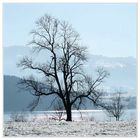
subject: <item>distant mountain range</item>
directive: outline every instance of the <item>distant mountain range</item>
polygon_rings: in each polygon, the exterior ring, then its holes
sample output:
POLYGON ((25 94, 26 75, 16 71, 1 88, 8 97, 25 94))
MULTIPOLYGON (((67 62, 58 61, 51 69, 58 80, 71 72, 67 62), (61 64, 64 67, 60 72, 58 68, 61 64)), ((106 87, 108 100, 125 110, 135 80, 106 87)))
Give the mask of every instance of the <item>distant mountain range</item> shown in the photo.
MULTIPOLYGON (((132 108, 135 107, 135 103, 136 101, 135 97, 137 94, 137 62, 136 58, 130 57, 108 57, 100 55, 94 55, 88 54, 88 60, 84 65, 84 71, 90 75, 94 77, 95 77, 95 72, 94 72, 97 67, 103 67, 110 73, 110 77, 105 81, 102 87, 104 89, 110 92, 116 89, 120 88, 128 93, 125 95, 133 100, 130 104, 129 107, 130 109, 132 104, 132 108)), ((30 56, 31 54, 31 48, 27 47, 19 46, 13 46, 11 47, 4 47, 3 51, 4 53, 4 63, 3 61, 4 67, 4 75, 8 75, 9 76, 4 76, 4 109, 5 111, 9 111, 14 109, 16 110, 27 109, 28 104, 31 102, 33 97, 31 95, 24 91, 19 92, 18 85, 17 87, 17 82, 19 78, 29 74, 30 73, 31 75, 31 71, 21 71, 16 65, 23 56, 30 56)), ((47 55, 44 53, 41 54, 36 54, 32 55, 35 59, 39 58, 39 61, 44 61, 45 57, 45 60, 49 60, 47 55)), ((45 108, 46 107, 46 101, 42 101, 42 102, 41 106, 37 109, 45 108)), ((48 105, 50 101, 47 101, 48 105)), ((90 108, 89 105, 88 108, 90 108)))
MULTIPOLYGON (((20 88, 20 85, 17 84, 20 82, 20 78, 13 76, 9 76, 5 75, 4 78, 4 112, 21 111, 29 111, 30 109, 30 105, 33 101, 36 98, 32 95, 31 95, 29 91, 25 90, 20 88)), ((51 104, 53 100, 56 97, 52 96, 41 96, 41 97, 40 101, 38 105, 35 109, 37 111, 43 111, 54 110, 54 106, 52 105, 51 104)), ((86 102, 86 109, 93 109, 95 108, 93 104, 90 102, 86 102)), ((85 109, 85 106, 81 108, 85 109)))
MULTIPOLYGON (((19 111, 29 111, 30 109, 29 105, 32 103, 35 98, 34 96, 29 93, 31 92, 21 89, 20 90, 20 85, 18 85, 18 84, 20 80, 20 78, 13 76, 4 76, 4 112, 19 111)), ((53 100, 53 97, 48 96, 44 101, 44 97, 41 98, 40 102, 37 107, 36 110, 41 111, 53 110, 53 106, 49 106, 51 105, 51 101, 53 100)))
MULTIPOLYGON (((4 76, 4 112, 21 111, 28 111, 30 110, 29 106, 31 102, 32 103, 35 98, 34 96, 29 93, 29 91, 23 90, 21 90, 18 84, 20 80, 20 78, 13 76, 4 76)), ((39 111, 43 111, 54 110, 54 108, 55 107, 51 106, 51 103, 54 98, 55 97, 50 96, 44 97, 46 96, 42 96, 40 101, 36 109, 34 110, 39 111)), ((136 108, 136 97, 128 97, 125 99, 129 100, 129 102, 127 106, 127 108, 132 109, 132 108, 136 108)), ((94 109, 95 109, 94 105, 90 102, 86 101, 86 108, 85 107, 85 106, 80 109, 94 109)))
POLYGON ((137 82, 137 63, 135 58, 131 57, 109 57, 93 55, 89 55, 89 61, 87 63, 87 72, 93 74, 93 70, 97 68, 98 67, 104 67, 110 74, 109 78, 105 81, 104 85, 106 86, 109 91, 113 89, 116 89, 121 88, 128 93, 129 96, 136 96, 136 92, 137 86, 136 88, 137 82))

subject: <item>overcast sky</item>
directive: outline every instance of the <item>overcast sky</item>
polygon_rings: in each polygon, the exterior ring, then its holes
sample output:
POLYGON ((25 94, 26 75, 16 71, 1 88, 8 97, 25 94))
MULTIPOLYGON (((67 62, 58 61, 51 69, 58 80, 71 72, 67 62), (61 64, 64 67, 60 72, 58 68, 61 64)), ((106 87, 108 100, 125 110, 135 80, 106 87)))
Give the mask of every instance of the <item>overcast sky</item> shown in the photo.
POLYGON ((55 17, 69 22, 77 32, 81 35, 82 43, 87 46, 89 50, 92 54, 117 57, 122 57, 131 56, 136 57, 137 43, 137 4, 45 4, 47 3, 41 4, 15 4, 3 4, 3 43, 4 47, 7 46, 11 46, 18 45, 23 46, 27 44, 30 39, 29 33, 34 27, 34 22, 46 13, 50 14, 55 17))

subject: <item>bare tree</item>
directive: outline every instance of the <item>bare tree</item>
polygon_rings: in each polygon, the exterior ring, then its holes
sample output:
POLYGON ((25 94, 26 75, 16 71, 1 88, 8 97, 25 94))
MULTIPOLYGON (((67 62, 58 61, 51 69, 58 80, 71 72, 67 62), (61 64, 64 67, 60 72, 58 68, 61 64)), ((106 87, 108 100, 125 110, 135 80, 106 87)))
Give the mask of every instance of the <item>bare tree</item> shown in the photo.
POLYGON ((122 94, 124 94, 120 91, 116 91, 111 98, 110 97, 106 103, 103 103, 99 105, 104 109, 105 109, 106 112, 109 117, 115 117, 116 121, 119 121, 121 116, 124 114, 124 111, 126 104, 123 99, 122 94))
POLYGON ((72 121, 72 108, 76 103, 79 107, 82 102, 86 98, 96 103, 101 94, 98 90, 100 85, 109 74, 102 68, 97 69, 97 74, 93 80, 90 76, 85 75, 82 67, 86 60, 87 60, 86 55, 86 47, 80 45, 80 37, 78 33, 73 29, 71 25, 64 21, 61 21, 49 15, 45 15, 39 19, 36 23, 36 28, 31 33, 33 37, 32 41, 28 44, 32 46, 33 52, 41 53, 42 51, 47 53, 50 58, 49 62, 46 60, 45 63, 38 62, 34 63, 32 58, 25 57, 20 61, 18 65, 24 69, 30 69, 35 71, 43 75, 38 76, 41 80, 39 80, 33 76, 28 77, 22 79, 21 83, 24 88, 30 91, 33 95, 37 97, 35 105, 39 102, 40 96, 44 96, 55 95, 60 99, 64 106, 67 116, 67 121, 72 121), (45 81, 42 79, 45 78, 45 81), (43 78, 39 77, 43 76, 43 78))

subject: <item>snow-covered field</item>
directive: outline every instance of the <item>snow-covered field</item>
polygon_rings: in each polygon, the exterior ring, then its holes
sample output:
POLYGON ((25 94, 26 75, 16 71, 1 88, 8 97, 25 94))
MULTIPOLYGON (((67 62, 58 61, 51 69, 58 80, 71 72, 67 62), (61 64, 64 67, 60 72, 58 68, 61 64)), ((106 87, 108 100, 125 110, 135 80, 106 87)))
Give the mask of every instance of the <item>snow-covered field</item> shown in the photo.
POLYGON ((122 121, 118 122, 106 122, 86 121, 78 121, 68 122, 64 121, 46 120, 40 120, 36 121, 20 122, 16 122, 10 121, 4 122, 4 128, 3 135, 6 136, 50 136, 89 136, 94 137, 94 136, 98 137, 111 136, 116 136, 127 137, 131 136, 132 137, 136 136, 136 121, 132 121, 126 122, 122 121))

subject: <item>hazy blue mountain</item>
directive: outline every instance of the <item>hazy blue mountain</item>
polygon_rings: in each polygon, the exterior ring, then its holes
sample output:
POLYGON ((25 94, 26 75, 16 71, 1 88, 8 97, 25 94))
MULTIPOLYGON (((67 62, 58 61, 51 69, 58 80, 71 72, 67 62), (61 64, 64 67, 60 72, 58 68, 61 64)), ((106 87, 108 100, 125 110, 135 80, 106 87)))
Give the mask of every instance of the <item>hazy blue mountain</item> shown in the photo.
MULTIPOLYGON (((28 111, 30 110, 29 106, 33 101, 35 98, 34 96, 29 93, 29 91, 23 90, 21 90, 19 85, 18 84, 20 80, 20 78, 13 76, 4 76, 4 112, 17 111, 28 111)), ((54 107, 49 107, 51 103, 52 97, 48 96, 47 98, 42 97, 38 106, 35 110, 40 110, 38 111, 45 110, 52 110, 53 108, 54 107)))
MULTIPOLYGON (((28 107, 31 102, 36 98, 28 92, 30 91, 23 90, 20 90, 19 85, 17 84, 20 80, 20 78, 13 76, 4 76, 4 112, 19 111, 29 111, 30 109, 28 107)), ((55 98, 51 96, 46 96, 48 97, 42 97, 39 104, 35 110, 38 111, 54 110, 53 106, 50 106, 52 101, 55 98)), ((129 99, 128 108, 135 108, 136 106, 136 98, 134 97, 130 97, 126 99, 129 99)), ((90 102, 86 101, 85 104, 85 106, 82 106, 81 109, 94 109, 95 108, 93 104, 90 102), (86 108, 85 107, 86 105, 86 108)))
POLYGON ((126 91, 127 91, 129 95, 134 96, 136 95, 137 76, 137 63, 135 58, 131 57, 109 57, 93 55, 89 55, 89 59, 86 66, 88 73, 90 73, 92 74, 94 70, 98 67, 104 67, 110 74, 109 78, 105 81, 104 85, 110 90, 111 89, 121 88, 126 91))
MULTIPOLYGON (((136 88, 137 82, 137 63, 136 58, 130 57, 108 57, 100 55, 94 55, 88 54, 88 61, 84 64, 84 68, 85 72, 89 74, 94 77, 95 77, 95 73, 94 72, 97 67, 104 67, 110 73, 110 77, 105 81, 104 86, 103 88, 107 90, 108 91, 110 91, 114 89, 121 88, 125 91, 127 92, 127 96, 136 96, 136 92, 137 86, 136 88)), ((4 75, 13 75, 18 77, 22 77, 26 75, 33 73, 30 71, 24 72, 26 71, 21 71, 16 65, 23 56, 32 56, 31 49, 30 47, 17 46, 13 46, 11 47, 5 47, 3 48, 4 56, 4 63, 3 61, 4 69, 4 75)), ((23 102, 24 109, 31 102, 33 97, 27 93, 27 95, 23 90, 20 94, 16 85, 16 81, 19 79, 15 77, 5 77, 4 84, 5 82, 4 91, 5 103, 5 110, 11 110, 8 108, 20 108, 21 102, 23 102), (22 95, 24 94, 25 95, 22 99, 22 95), (15 102, 15 104, 11 105, 11 104, 15 102), (20 99, 19 101, 16 99, 20 99), (16 107, 13 106, 15 105, 16 107)), ((49 61, 49 59, 48 54, 45 54, 46 52, 39 54, 34 54, 33 56, 34 60, 39 61, 49 61)), ((43 105, 45 109, 46 102, 42 99, 44 103, 41 104, 43 105)), ((48 103, 49 105, 49 101, 47 101, 48 103)))
POLYGON ((4 76, 4 111, 15 111, 26 110, 26 108, 28 104, 31 100, 32 97, 31 96, 29 93, 24 91, 20 92, 17 83, 18 85, 18 83, 20 79, 14 76, 4 76))
MULTIPOLYGON (((21 111, 28 111, 31 109, 27 106, 29 106, 31 102, 32 103, 35 98, 34 96, 29 93, 30 92, 23 89, 21 90, 19 85, 18 84, 20 80, 20 78, 13 76, 9 76, 5 75, 4 78, 4 112, 21 111)), ((35 109, 37 111, 41 111, 54 110, 53 104, 51 107, 51 103, 54 98, 53 96, 42 96, 38 105, 35 109)), ((83 105, 82 109, 92 109, 94 108, 93 104, 89 102, 86 102, 86 108, 83 105)))
POLYGON ((4 63, 3 61, 4 74, 7 75, 13 75, 18 76, 20 77, 22 73, 21 72, 17 67, 17 64, 22 57, 26 55, 30 55, 30 48, 21 46, 12 46, 10 47, 3 47, 3 55, 4 59, 3 57, 4 63))

